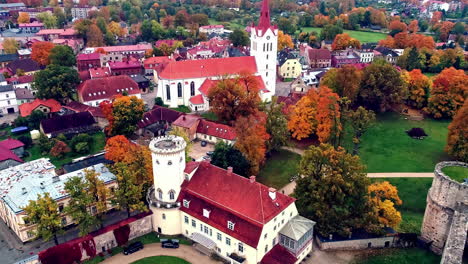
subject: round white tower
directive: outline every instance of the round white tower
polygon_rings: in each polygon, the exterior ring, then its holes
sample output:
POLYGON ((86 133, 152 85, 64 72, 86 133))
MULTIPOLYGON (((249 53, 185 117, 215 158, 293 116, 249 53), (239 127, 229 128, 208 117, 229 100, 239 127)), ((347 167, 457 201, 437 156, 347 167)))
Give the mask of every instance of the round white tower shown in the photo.
POLYGON ((185 151, 186 143, 184 139, 176 136, 170 135, 171 136, 166 136, 155 138, 150 142, 149 147, 152 153, 153 171, 155 195, 157 200, 167 203, 175 202, 179 194, 181 185, 184 180, 184 172, 186 164, 185 159, 185 151))
POLYGON ((154 186, 148 189, 147 200, 153 213, 153 228, 156 232, 168 235, 172 235, 181 234, 181 222, 180 205, 177 201, 184 178, 184 172, 186 164, 185 159, 185 153, 186 143, 184 139, 176 136, 171 135, 155 138, 150 142, 149 147, 152 153, 154 186))

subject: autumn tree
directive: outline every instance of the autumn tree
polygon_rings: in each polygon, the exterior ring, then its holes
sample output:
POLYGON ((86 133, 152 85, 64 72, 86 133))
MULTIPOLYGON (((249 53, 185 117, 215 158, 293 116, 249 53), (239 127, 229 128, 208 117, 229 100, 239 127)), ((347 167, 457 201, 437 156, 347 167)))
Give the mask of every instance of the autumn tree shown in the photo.
POLYGON ((443 70, 440 74, 435 77, 431 91, 431 95, 429 99, 428 112, 436 118, 452 118, 464 103, 466 98, 468 97, 468 79, 463 70, 457 70, 452 67, 443 70))
POLYGON ((241 116, 236 120, 235 127, 237 137, 235 147, 237 149, 244 155, 251 165, 250 170, 250 175, 257 175, 260 169, 260 166, 265 162, 266 146, 266 142, 270 137, 266 131, 265 125, 266 121, 266 115, 262 112, 258 111, 250 116, 241 116))
POLYGON ((33 43, 32 47, 31 58, 32 59, 41 65, 44 66, 48 65, 50 62, 49 56, 51 52, 51 51, 54 47, 54 44, 50 42, 44 41, 40 41, 42 42, 37 42, 33 43))
POLYGON ((392 36, 388 35, 385 39, 380 40, 378 43, 379 46, 381 46, 389 48, 396 48, 396 44, 394 38, 392 36))
POLYGON ((19 12, 17 20, 18 23, 30 23, 30 17, 28 13, 24 12, 19 12))
POLYGON ((232 125, 238 117, 247 117, 257 112, 261 100, 259 94, 259 86, 258 79, 251 75, 243 75, 239 77, 228 79, 226 78, 221 80, 209 89, 208 94, 208 98, 210 102, 210 110, 215 113, 219 120, 232 125))
POLYGON ((15 54, 19 48, 19 44, 15 39, 11 38, 5 38, 3 42, 3 48, 6 54, 15 54))
POLYGON ((286 48, 293 48, 294 46, 292 39, 290 35, 284 33, 283 31, 279 30, 278 33, 278 51, 280 51, 286 48))
POLYGON ((299 167, 299 173, 304 176, 299 179, 293 195, 297 199, 296 204, 300 214, 317 222, 317 230, 320 235, 325 236, 335 232, 341 235, 347 235, 355 229, 362 228, 366 226, 370 209, 368 205, 368 197, 367 190, 370 183, 365 171, 365 167, 361 162, 358 156, 354 156, 348 153, 342 148, 334 149, 331 145, 325 144, 320 144, 320 146, 312 146, 306 150, 301 160, 299 167))
POLYGON ((305 95, 292 107, 288 123, 288 130, 292 133, 292 137, 300 140, 309 137, 315 130, 317 126, 316 114, 317 114, 318 93, 314 89, 310 89, 306 95, 305 95))
POLYGON ((44 241, 48 241, 53 237, 55 245, 59 245, 57 235, 58 235, 63 233, 61 217, 58 206, 55 200, 51 197, 49 193, 44 193, 43 195, 39 194, 38 195, 36 200, 30 200, 26 207, 22 208, 27 216, 23 219, 27 225, 36 225, 34 233, 35 233, 36 237, 42 237, 44 241))
POLYGON ((437 24, 438 22, 442 20, 442 15, 443 15, 441 11, 436 11, 432 13, 432 17, 430 22, 433 26, 437 24))
POLYGON ((91 207, 94 203, 93 198, 88 192, 86 183, 83 178, 78 176, 73 177, 68 179, 65 183, 64 189, 69 196, 68 204, 65 208, 65 213, 70 216, 73 220, 78 226, 80 236, 86 235, 98 226, 98 221, 96 217, 91 212, 91 207))
POLYGON ((319 89, 319 99, 317 105, 317 114, 316 118, 318 123, 316 132, 318 139, 320 143, 329 143, 334 146, 337 146, 339 137, 342 129, 340 121, 340 115, 339 96, 331 91, 327 86, 321 86, 319 89))
POLYGON ((51 156, 60 158, 64 156, 67 153, 71 151, 71 150, 65 142, 58 140, 56 142, 50 151, 50 154, 51 156))
POLYGON ((97 47, 102 46, 104 45, 104 41, 103 34, 99 28, 96 24, 91 24, 86 34, 87 42, 87 46, 90 47, 97 47))
POLYGON ((343 33, 343 34, 337 34, 332 44, 332 49, 335 50, 343 50, 350 47, 359 49, 361 46, 360 42, 356 39, 350 37, 347 33, 343 33))
POLYGON ((132 136, 135 131, 137 126, 138 121, 140 121, 143 115, 144 111, 144 104, 143 100, 138 98, 135 96, 118 96, 112 103, 106 102, 101 103, 100 106, 109 123, 105 130, 107 135, 113 136, 118 135, 132 136))
POLYGON ((91 197, 92 205, 96 208, 95 215, 99 224, 102 229, 103 227, 103 218, 104 214, 108 211, 108 201, 110 193, 106 186, 105 182, 99 178, 100 173, 96 172, 95 170, 91 170, 85 169, 84 172, 84 177, 86 184, 87 194, 91 197))
POLYGON ((432 84, 431 79, 422 73, 420 69, 414 69, 408 73, 408 96, 407 100, 407 104, 418 109, 421 109, 427 106, 427 104, 432 84))
POLYGON ((341 68, 334 68, 329 70, 323 77, 320 84, 329 87, 332 91, 336 93, 341 97, 345 97, 349 99, 352 103, 356 100, 359 90, 362 77, 362 71, 353 66, 349 65, 346 65, 341 68))
POLYGON ((61 45, 57 45, 50 50, 49 59, 51 64, 55 64, 55 65, 71 67, 75 65, 76 65, 76 58, 73 51, 70 46, 61 45))
POLYGON ((128 166, 125 163, 119 162, 112 166, 111 170, 116 176, 117 187, 111 200, 116 207, 121 210, 126 210, 127 214, 127 217, 130 217, 131 212, 138 211, 146 211, 147 208, 143 201, 143 185, 138 183, 136 176, 128 166))
POLYGON ((400 74, 393 66, 388 63, 377 61, 363 69, 363 74, 358 97, 359 104, 375 111, 384 112, 391 108, 391 105, 400 103, 406 98, 407 92, 400 74))
POLYGON ((286 117, 282 111, 284 104, 277 102, 278 97, 273 97, 270 104, 264 106, 264 111, 267 117, 266 120, 266 132, 271 136, 267 142, 267 152, 280 150, 284 146, 288 145, 289 136, 289 132, 287 126, 288 121, 286 117))
POLYGON ((407 25, 403 22, 402 22, 398 19, 396 19, 389 23, 388 29, 391 31, 390 34, 391 36, 395 36, 397 34, 401 32, 406 32, 407 30, 407 25))
POLYGON ((465 100, 464 104, 458 111, 453 120, 448 127, 449 132, 448 133, 447 146, 446 144, 445 150, 448 154, 463 162, 468 162, 468 104, 468 100, 465 100))
POLYGON ((418 23, 419 24, 417 20, 412 20, 408 26, 408 29, 410 33, 417 33, 419 29, 418 23))
POLYGON ((353 150, 353 155, 358 155, 359 147, 361 142, 361 138, 369 127, 370 128, 376 119, 375 114, 372 110, 366 110, 364 107, 360 106, 354 111, 349 111, 348 116, 349 122, 354 132, 353 141, 354 145, 353 150))
POLYGON ((442 41, 447 41, 448 39, 448 37, 453 28, 455 24, 452 22, 448 21, 444 21, 435 25, 433 28, 435 31, 437 38, 442 41))
POLYGON ((369 197, 369 202, 372 209, 372 212, 375 220, 377 220, 376 226, 372 229, 380 230, 384 227, 388 227, 395 228, 399 225, 402 219, 401 214, 395 207, 395 205, 401 205, 402 201, 398 195, 398 191, 396 187, 391 184, 387 181, 377 182, 372 184, 368 187, 369 197))
POLYGON ((43 99, 55 99, 62 103, 64 103, 73 97, 76 91, 76 86, 80 83, 80 79, 78 73, 75 69, 68 67, 61 66, 51 64, 53 65, 48 65, 45 69, 36 73, 34 78, 33 89, 36 90, 36 97, 43 99))

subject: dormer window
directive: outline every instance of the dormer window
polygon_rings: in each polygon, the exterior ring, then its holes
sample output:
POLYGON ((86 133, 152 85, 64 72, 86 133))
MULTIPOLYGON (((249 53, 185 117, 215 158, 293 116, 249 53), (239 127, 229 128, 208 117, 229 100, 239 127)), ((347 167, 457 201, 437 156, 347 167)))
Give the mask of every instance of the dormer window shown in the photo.
POLYGON ((174 200, 175 198, 175 192, 176 191, 172 190, 169 192, 169 196, 170 200, 174 200))
POLYGON ((212 212, 206 209, 203 209, 203 216, 207 218, 209 218, 210 212, 212 212))
POLYGON ((187 208, 189 208, 190 201, 185 199, 183 199, 183 206, 187 208))
POLYGON ((230 221, 228 221, 227 224, 228 229, 233 230, 234 230, 235 223, 234 223, 230 221))

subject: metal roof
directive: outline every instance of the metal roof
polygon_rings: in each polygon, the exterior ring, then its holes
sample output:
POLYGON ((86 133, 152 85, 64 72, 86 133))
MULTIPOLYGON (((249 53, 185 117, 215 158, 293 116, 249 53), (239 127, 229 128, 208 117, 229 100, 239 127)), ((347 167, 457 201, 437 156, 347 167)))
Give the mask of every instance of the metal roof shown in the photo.
POLYGON ((293 218, 294 219, 289 220, 287 224, 281 229, 280 234, 282 234, 297 241, 303 236, 311 229, 313 228, 316 223, 313 221, 299 215, 298 215, 293 218))
POLYGON ((68 196, 64 189, 65 182, 70 178, 75 176, 84 177, 84 169, 93 169, 101 175, 97 176, 106 183, 113 181, 116 177, 103 164, 99 164, 69 173, 62 175, 55 174, 55 166, 48 160, 43 158, 3 170, 0 176, 0 196, 3 200, 10 208, 16 214, 21 212, 23 207, 27 206, 30 200, 36 200, 38 194, 49 193, 52 199, 57 200, 68 196))

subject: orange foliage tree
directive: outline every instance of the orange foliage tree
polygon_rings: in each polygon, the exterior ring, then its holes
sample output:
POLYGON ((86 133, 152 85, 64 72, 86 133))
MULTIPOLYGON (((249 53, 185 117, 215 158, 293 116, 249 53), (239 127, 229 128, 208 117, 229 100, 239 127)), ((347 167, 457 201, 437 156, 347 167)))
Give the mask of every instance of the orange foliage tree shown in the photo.
POLYGON ((325 86, 321 86, 319 89, 319 99, 317 105, 317 117, 318 124, 316 133, 321 144, 330 142, 332 145, 336 146, 340 134, 342 129, 340 121, 340 109, 338 101, 339 97, 337 94, 332 92, 329 88, 325 86))
POLYGON ((28 13, 23 12, 19 12, 19 14, 17 20, 18 23, 29 23, 30 21, 30 17, 28 13))
POLYGON ((412 20, 408 26, 408 29, 410 33, 417 33, 419 29, 418 22, 417 20, 412 20))
POLYGON ((86 34, 87 40, 87 46, 90 47, 95 47, 102 46, 104 45, 104 41, 103 34, 99 28, 96 24, 91 24, 89 27, 89 29, 86 34))
POLYGON ((453 117, 463 104, 468 96, 468 79, 463 70, 457 70, 452 67, 443 70, 440 74, 435 77, 429 100, 428 111, 431 114, 436 118, 440 118, 453 117))
POLYGON ((378 43, 379 46, 383 46, 389 48, 395 48, 396 46, 396 44, 394 38, 392 36, 388 35, 385 39, 380 40, 378 43))
POLYGON ((458 111, 450 125, 448 127, 449 130, 447 142, 445 149, 448 154, 463 162, 468 162, 468 102, 466 99, 464 105, 458 111))
POLYGON ((54 44, 50 42, 44 41, 40 41, 42 42, 35 42, 32 46, 31 58, 39 64, 44 66, 49 64, 50 62, 49 56, 51 51, 54 46, 54 44))
POLYGON ((356 48, 360 48, 361 46, 360 42, 356 39, 350 37, 347 33, 342 33, 344 34, 340 34, 336 35, 334 40, 332 44, 332 49, 335 50, 341 50, 345 49, 349 47, 356 48))
POLYGON ((279 30, 278 33, 278 50, 280 50, 280 51, 286 48, 293 48, 294 46, 292 39, 290 35, 284 33, 283 31, 279 30))
POLYGON ((390 227, 394 228, 398 226, 401 221, 401 214, 395 207, 395 205, 401 205, 402 201, 398 195, 398 191, 396 187, 392 185, 387 181, 370 184, 369 188, 368 186, 369 200, 374 216, 377 221, 377 229, 384 227, 390 227))
POLYGON ((443 15, 441 11, 435 11, 435 13, 434 11, 432 15, 431 22, 430 20, 431 25, 434 25, 437 24, 440 20, 441 22, 442 16, 443 15))
POLYGON ((133 134, 136 128, 137 122, 143 117, 144 109, 144 104, 143 100, 138 98, 135 96, 119 96, 112 101, 114 102, 104 101, 100 103, 100 107, 109 123, 109 124, 105 129, 106 134, 112 136, 118 135, 122 135, 129 136, 133 134))
POLYGON ((448 37, 455 24, 452 22, 448 21, 444 21, 435 25, 434 28, 438 34, 440 40, 443 41, 447 41, 448 39, 448 37))
POLYGON ((395 20, 391 21, 388 27, 388 29, 392 32, 390 33, 396 34, 402 32, 406 32, 407 30, 407 25, 403 22, 402 22, 398 19, 393 19, 395 20))
POLYGON ((407 73, 408 77, 407 82, 409 95, 408 96, 407 101, 410 106, 420 109, 427 106, 427 102, 429 97, 430 91, 432 85, 432 81, 427 76, 422 73, 420 69, 415 69, 407 73))
POLYGON ((241 116, 236 120, 235 127, 237 138, 235 145, 235 148, 239 150, 251 164, 250 171, 251 175, 257 175, 261 166, 265 160, 265 155, 267 148, 266 143, 270 136, 266 130, 266 115, 262 112, 258 111, 253 114, 248 116, 241 116))
POLYGON ((315 130, 317 126, 317 122, 316 117, 317 112, 318 94, 314 89, 310 89, 307 94, 302 97, 293 107, 292 105, 288 125, 288 130, 292 133, 292 137, 300 140, 309 137, 315 130))

